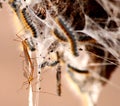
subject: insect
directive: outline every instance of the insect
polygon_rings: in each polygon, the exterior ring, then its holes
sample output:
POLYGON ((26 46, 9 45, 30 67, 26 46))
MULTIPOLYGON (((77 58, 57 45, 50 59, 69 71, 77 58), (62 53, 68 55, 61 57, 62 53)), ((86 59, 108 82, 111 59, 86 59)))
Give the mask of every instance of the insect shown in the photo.
POLYGON ((37 36, 38 38, 37 33, 38 33, 35 27, 35 25, 30 15, 29 10, 28 8, 30 7, 26 6, 21 8, 19 8, 23 5, 21 1, 14 0, 10 0, 9 3, 14 10, 21 22, 25 28, 25 31, 30 34, 32 33, 32 36, 36 38, 37 36))
POLYGON ((76 43, 77 45, 75 37, 73 33, 70 29, 71 28, 68 28, 64 21, 63 22, 62 18, 58 18, 56 19, 59 25, 64 32, 68 39, 71 45, 71 48, 73 55, 77 56, 78 55, 77 52, 77 48, 75 47, 77 47, 76 43))
MULTIPOLYGON (((24 75, 26 79, 27 77, 27 81, 24 82, 23 85, 27 85, 26 84, 30 85, 33 80, 34 80, 33 73, 30 73, 27 68, 26 69, 22 69, 24 70, 24 75)), ((34 70, 33 68, 32 71, 34 70)), ((27 86, 27 88, 28 88, 28 87, 27 86)))
POLYGON ((22 25, 25 25, 27 28, 28 29, 32 32, 33 37, 37 38, 35 37, 37 37, 37 33, 34 23, 33 23, 31 18, 30 17, 29 13, 27 11, 27 6, 25 9, 24 7, 20 13, 20 18, 24 24, 22 25))
POLYGON ((61 65, 57 66, 57 70, 55 71, 57 71, 56 75, 57 83, 57 92, 58 96, 61 96, 61 66, 59 66, 61 65))
POLYGON ((47 54, 46 58, 44 58, 44 60, 42 64, 40 64, 41 69, 48 67, 50 67, 56 69, 56 73, 57 87, 57 92, 58 96, 61 96, 61 60, 60 55, 57 49, 58 45, 58 41, 55 41, 52 43, 51 44, 48 48, 47 50, 48 54, 47 52, 48 56, 47 54), (55 55, 55 60, 54 58, 55 55), (52 56, 53 54, 53 58, 52 56))
POLYGON ((58 39, 61 41, 67 42, 67 39, 64 35, 63 37, 64 33, 60 32, 59 31, 56 27, 53 31, 53 36, 54 34, 56 38, 57 36, 57 40, 58 39))
POLYGON ((62 67, 60 57, 58 52, 56 52, 57 60, 55 62, 51 63, 47 61, 44 62, 41 66, 41 68, 45 68, 46 66, 51 67, 56 69, 56 78, 57 82, 56 81, 57 85, 57 95, 60 96, 61 96, 61 69, 62 67), (56 68, 55 67, 56 65, 56 68))
POLYGON ((61 69, 62 65, 61 62, 62 64, 60 53, 58 52, 56 52, 58 63, 56 71, 58 72, 56 72, 57 86, 57 92, 58 96, 61 96, 61 69))
POLYGON ((26 63, 27 65, 30 66, 30 72, 27 71, 28 69, 24 69, 24 74, 28 81, 24 83, 27 83, 30 84, 31 82, 34 78, 33 76, 34 75, 34 65, 32 61, 28 49, 30 47, 31 50, 35 50, 35 49, 33 49, 33 47, 31 47, 31 45, 29 45, 30 43, 28 43, 27 39, 24 40, 22 38, 16 34, 16 35, 20 40, 17 40, 17 41, 21 41, 23 47, 23 52, 24 52, 25 60, 26 60, 26 63), (32 48, 32 49, 31 48, 32 48))

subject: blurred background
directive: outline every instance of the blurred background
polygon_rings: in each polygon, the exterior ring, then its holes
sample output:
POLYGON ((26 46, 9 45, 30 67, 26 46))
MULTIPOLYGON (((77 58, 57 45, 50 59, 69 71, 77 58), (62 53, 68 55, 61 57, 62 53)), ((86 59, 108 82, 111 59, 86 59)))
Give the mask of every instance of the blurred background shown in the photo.
MULTIPOLYGON (((28 96, 28 91, 24 88, 20 89, 23 82, 26 80, 23 75, 23 58, 20 57, 21 52, 19 48, 19 46, 20 42, 14 42, 16 41, 12 40, 16 38, 15 34, 20 30, 15 24, 16 24, 15 20, 17 20, 17 19, 12 10, 7 4, 3 4, 3 8, 0 9, 0 106, 28 106, 27 98, 28 96)), ((62 81, 62 95, 63 96, 59 97, 55 95, 51 95, 46 93, 40 93, 40 95, 39 106, 85 106, 85 104, 82 97, 81 98, 75 95, 74 91, 71 90, 69 86, 67 81, 66 80, 64 75, 63 74, 62 81)), ((100 95, 97 106, 119 106, 120 102, 119 100, 120 96, 120 89, 115 88, 115 87, 108 84, 104 87, 104 88, 100 95)), ((41 82, 41 86, 43 91, 48 92, 56 93, 56 81, 55 72, 51 71, 47 71, 47 72, 43 74, 43 79, 41 82)), ((120 85, 120 70, 119 67, 113 75, 112 74, 111 81, 115 84, 120 85)))

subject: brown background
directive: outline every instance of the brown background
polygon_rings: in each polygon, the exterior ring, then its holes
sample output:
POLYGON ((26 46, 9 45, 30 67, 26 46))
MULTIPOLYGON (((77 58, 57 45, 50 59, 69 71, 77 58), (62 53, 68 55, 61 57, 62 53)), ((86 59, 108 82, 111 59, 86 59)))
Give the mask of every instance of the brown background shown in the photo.
MULTIPOLYGON (((27 90, 25 89, 19 89, 25 80, 23 76, 22 60, 24 60, 20 57, 19 56, 21 52, 19 49, 19 42, 16 42, 12 40, 15 39, 15 34, 19 31, 14 24, 15 24, 14 19, 15 18, 13 13, 11 9, 10 9, 8 5, 3 5, 3 9, 0 10, 0 106, 27 106, 27 90)), ((81 99, 80 99, 76 96, 74 94, 65 82, 63 78, 62 80, 62 97, 59 97, 54 95, 50 95, 46 93, 40 93, 40 98, 39 102, 41 106, 82 106, 82 104, 81 99)), ((107 85, 102 92, 99 99, 98 104, 97 106, 119 106, 120 104, 120 89, 118 89, 110 85, 107 85)), ((51 71, 52 72, 49 71, 43 75, 42 87, 43 90, 49 92, 55 93, 56 91, 55 76, 55 72, 51 71)), ((120 73, 118 69, 113 75, 111 79, 111 81, 118 85, 120 85, 119 79, 120 81, 120 73)))

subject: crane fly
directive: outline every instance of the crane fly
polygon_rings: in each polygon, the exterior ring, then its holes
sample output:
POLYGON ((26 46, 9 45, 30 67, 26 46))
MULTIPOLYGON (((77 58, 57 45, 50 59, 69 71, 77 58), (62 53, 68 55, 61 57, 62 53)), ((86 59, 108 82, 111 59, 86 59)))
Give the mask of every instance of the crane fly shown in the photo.
MULTIPOLYGON (((29 46, 26 40, 28 39, 23 40, 21 37, 16 34, 16 35, 20 40, 22 44, 24 54, 26 63, 29 67, 30 64, 30 71, 29 75, 28 73, 24 68, 24 72, 26 73, 24 73, 26 78, 27 78, 28 82, 27 80, 28 84, 32 83, 30 82, 33 81, 34 77, 33 79, 34 69, 34 65, 32 61, 28 50, 29 46)), ((18 41, 18 40, 17 39, 17 41, 18 41)), ((26 83, 26 82, 25 81, 25 83, 26 83)))

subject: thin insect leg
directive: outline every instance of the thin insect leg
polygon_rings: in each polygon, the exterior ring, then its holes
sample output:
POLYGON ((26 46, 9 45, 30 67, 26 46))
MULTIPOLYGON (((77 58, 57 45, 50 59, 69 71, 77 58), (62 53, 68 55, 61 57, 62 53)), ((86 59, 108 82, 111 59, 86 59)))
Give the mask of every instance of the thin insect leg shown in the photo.
POLYGON ((25 88, 28 89, 30 85, 31 83, 32 85, 33 87, 33 84, 31 82, 35 79, 35 76, 34 78, 28 70, 26 66, 26 69, 23 68, 24 72, 24 75, 27 80, 28 81, 23 82, 23 83, 20 89, 22 89, 25 85, 29 85, 25 88))
MULTIPOLYGON (((38 81, 34 83, 31 82, 36 79, 37 79, 38 76, 35 77, 33 76, 34 72, 33 74, 34 70, 34 63, 32 63, 33 67, 30 67, 31 72, 28 71, 27 66, 25 70, 24 68, 24 75, 27 79, 28 80, 24 82, 23 85, 29 84, 27 85, 29 86, 27 87, 28 89, 30 84, 32 87, 41 81, 41 80, 38 81)), ((23 63, 23 65, 24 65, 24 64, 23 63)))
POLYGON ((27 26, 28 25, 24 25, 17 33, 16 35, 17 35, 24 30, 27 26))
POLYGON ((32 90, 32 92, 37 93, 50 94, 48 95, 58 96, 56 94, 44 91, 41 91, 41 88, 39 88, 39 91, 36 91, 32 90))
POLYGON ((105 66, 109 65, 109 66, 114 64, 111 63, 103 62, 101 63, 90 63, 87 65, 88 67, 91 66, 105 66))
POLYGON ((91 52, 86 50, 88 52, 95 55, 95 56, 104 60, 108 62, 109 62, 114 65, 119 66, 119 64, 112 61, 103 57, 91 52))
POLYGON ((23 59, 23 65, 24 75, 27 79, 29 83, 29 79, 30 75, 31 75, 29 70, 28 69, 29 65, 28 68, 26 65, 25 67, 24 61, 23 59))
MULTIPOLYGON (((84 45, 89 46, 95 47, 104 51, 105 52, 109 52, 103 47, 99 46, 92 43, 89 43, 84 45)), ((110 59, 112 62, 112 60, 116 62, 119 62, 114 58, 112 59, 110 59)), ((109 58, 107 57, 104 58, 108 60, 109 60, 109 58)))
MULTIPOLYGON (((114 65, 118 66, 119 64, 112 61, 107 58, 105 58, 94 53, 87 50, 84 50, 85 51, 92 54, 97 57, 107 61, 108 62, 114 65)), ((80 48, 80 50, 83 50, 83 49, 80 48)))
POLYGON ((16 36, 22 41, 24 40, 18 35, 18 34, 17 32, 16 36))
POLYGON ((28 47, 28 45, 25 38, 25 40, 22 39, 23 38, 18 35, 18 33, 16 35, 18 39, 14 39, 14 41, 18 41, 22 43, 23 47, 28 47), (20 39, 18 40, 18 39, 20 39))
POLYGON ((30 74, 28 70, 26 69, 28 68, 24 69, 23 67, 24 73, 25 78, 27 78, 27 81, 23 82, 23 86, 27 84, 28 85, 26 89, 28 89, 30 84, 30 79, 29 78, 30 74))
MULTIPOLYGON (((94 78, 101 80, 99 81, 105 82, 103 84, 108 82, 110 84, 114 86, 117 84, 114 85, 111 81, 111 84, 109 80, 111 74, 119 64, 117 64, 119 63, 113 60, 115 59, 111 60, 111 58, 115 58, 113 56, 111 57, 110 53, 107 51, 105 51, 102 49, 101 48, 95 50, 95 47, 93 52, 93 47, 91 50, 91 48, 87 50, 85 50, 85 51, 95 56, 96 59, 100 58, 102 62, 101 64, 105 63, 105 62, 112 65, 108 66, 104 64, 104 65, 105 66, 101 67, 100 68, 101 72, 99 73, 96 72, 92 70, 89 70, 89 71, 93 77, 96 77, 94 78), (100 52, 100 49, 101 49, 103 53, 100 52)), ((116 88, 120 88, 119 86, 116 86, 116 88)), ((100 66, 100 62, 99 65, 100 66)), ((89 64, 88 65, 89 67, 89 64)))
POLYGON ((21 42, 21 40, 15 39, 13 39, 14 41, 21 42))
POLYGON ((120 86, 116 84, 115 83, 110 81, 106 78, 102 76, 98 73, 94 71, 86 70, 82 70, 75 68, 72 66, 68 65, 69 68, 73 70, 71 71, 74 71, 81 74, 85 74, 90 73, 92 76, 106 83, 107 83, 120 90, 120 86), (93 75, 94 75, 95 76, 93 76, 93 75))
MULTIPOLYGON (((90 51, 86 50, 85 51, 87 52, 91 54, 92 54, 98 58, 105 60, 105 61, 111 63, 109 64, 119 66, 119 62, 118 64, 117 60, 113 59, 108 59, 110 58, 100 56, 90 51), (114 60, 115 60, 115 62, 111 61, 114 60)), ((81 48, 81 50, 82 50, 82 49, 81 48)))
MULTIPOLYGON (((22 84, 24 85, 28 84, 28 87, 26 88, 29 88, 29 86, 31 83, 35 78, 34 76, 33 78, 33 74, 31 70, 31 73, 30 71, 28 71, 27 67, 24 66, 24 62, 23 65, 23 67, 26 67, 22 69, 24 70, 24 75, 26 79, 27 77, 27 81, 26 81, 22 84)), ((34 69, 30 69, 32 70, 34 69)), ((36 76, 36 78, 37 78, 37 77, 36 76)))
POLYGON ((120 90, 120 85, 118 85, 111 81, 108 81, 110 80, 102 76, 98 73, 94 71, 90 71, 90 70, 88 71, 92 74, 90 75, 94 75, 94 77, 98 79, 111 85, 119 90, 120 90))

